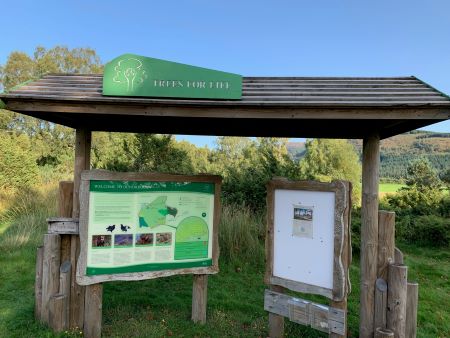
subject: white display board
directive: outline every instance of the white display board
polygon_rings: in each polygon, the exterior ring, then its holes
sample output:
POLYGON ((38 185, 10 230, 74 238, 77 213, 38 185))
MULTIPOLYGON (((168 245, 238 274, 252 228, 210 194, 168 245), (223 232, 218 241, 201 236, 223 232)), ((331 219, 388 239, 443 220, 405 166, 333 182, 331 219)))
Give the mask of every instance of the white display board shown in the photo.
POLYGON ((276 189, 274 193, 273 268, 273 276, 333 290, 335 209, 335 192, 276 189))
POLYGON ((282 178, 274 178, 267 184, 267 208, 266 266, 265 281, 267 285, 277 285, 294 291, 313 294, 319 294, 335 301, 343 301, 349 289, 348 276, 348 268, 351 255, 349 240, 349 227, 351 204, 350 195, 351 187, 349 182, 343 181, 334 181, 329 183, 313 181, 292 181, 282 178))

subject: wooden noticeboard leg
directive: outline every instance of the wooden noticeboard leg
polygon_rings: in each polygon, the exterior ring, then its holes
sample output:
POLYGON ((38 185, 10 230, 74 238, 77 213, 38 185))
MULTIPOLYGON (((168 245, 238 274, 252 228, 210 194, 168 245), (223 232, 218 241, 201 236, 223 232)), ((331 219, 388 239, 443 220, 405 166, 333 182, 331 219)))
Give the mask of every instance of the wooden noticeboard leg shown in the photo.
POLYGON ((208 275, 204 274, 198 275, 193 275, 193 282, 192 305, 192 322, 204 324, 206 323, 207 294, 207 289, 208 275))
POLYGON ((361 268, 360 295, 360 325, 359 336, 362 338, 372 338, 375 332, 374 327, 374 311, 375 283, 377 278, 378 236, 378 201, 379 179, 380 147, 380 139, 378 134, 373 134, 363 140, 362 177, 361 230, 361 243, 360 264, 361 268))
MULTIPOLYGON (((279 338, 284 336, 284 317, 280 315, 270 312, 269 313, 269 328, 268 326, 269 333, 269 337, 272 338, 279 338)), ((277 292, 282 293, 284 292, 284 288, 280 286, 276 285, 270 285, 270 290, 277 292)))

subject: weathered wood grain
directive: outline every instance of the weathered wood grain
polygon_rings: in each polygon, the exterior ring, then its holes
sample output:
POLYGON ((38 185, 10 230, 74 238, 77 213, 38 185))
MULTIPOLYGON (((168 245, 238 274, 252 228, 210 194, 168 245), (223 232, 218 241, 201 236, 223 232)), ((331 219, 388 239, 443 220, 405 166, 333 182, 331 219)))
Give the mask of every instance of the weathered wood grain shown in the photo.
POLYGON ((294 322, 304 325, 310 326, 318 330, 337 336, 345 336, 346 318, 346 311, 344 310, 316 303, 299 298, 290 296, 282 293, 282 288, 280 291, 270 290, 265 290, 264 301, 264 309, 269 312, 269 337, 283 337, 283 321, 285 316, 294 322))
POLYGON ((44 248, 45 247, 41 246, 37 248, 36 258, 35 277, 35 309, 34 311, 36 320, 41 321, 42 319, 42 292, 43 270, 43 264, 44 248))
POLYGON ((379 135, 373 134, 363 140, 362 180, 361 225, 361 246, 360 273, 361 277, 360 286, 360 328, 359 333, 361 338, 372 338, 374 334, 374 307, 375 283, 377 276, 377 260, 378 238, 378 193, 379 175, 380 153, 379 145, 380 141, 379 135))
MULTIPOLYGON (((74 235, 72 234, 79 235, 79 224, 78 219, 69 218, 63 217, 59 217, 57 218, 49 218, 47 221, 48 225, 48 229, 47 233, 65 235, 74 235)), ((70 252, 70 247, 64 247, 64 250, 70 252)), ((63 258, 67 258, 66 256, 63 258)), ((70 242, 70 236, 69 239, 70 242)), ((62 249, 63 251, 63 246, 62 249)))
POLYGON ((375 329, 380 328, 384 329, 386 326, 387 299, 388 295, 387 288, 387 284, 385 280, 381 278, 377 278, 376 282, 375 293, 375 304, 374 325, 375 329))
POLYGON ((60 332, 68 328, 68 317, 66 317, 65 310, 67 307, 67 299, 66 295, 56 294, 51 296, 49 304, 49 325, 54 332, 60 332))
MULTIPOLYGON (((73 181, 60 181, 59 184, 58 210, 58 217, 72 218, 73 200, 73 181)), ((61 263, 69 259, 70 259, 70 252, 71 234, 61 234, 61 263)))
POLYGON ((85 287, 85 300, 84 321, 84 325, 83 332, 85 337, 90 338, 97 338, 101 337, 102 319, 102 301, 103 291, 102 284, 93 284, 85 287))
POLYGON ((387 328, 393 331, 396 338, 406 338, 406 314, 407 292, 407 265, 392 264, 389 266, 388 289, 387 325, 387 328))
POLYGON ((378 252, 377 273, 377 277, 384 278, 382 279, 387 280, 388 268, 389 264, 394 263, 395 237, 395 212, 379 211, 378 216, 378 252))
POLYGON ((192 303, 192 321, 196 323, 204 324, 206 323, 207 303, 207 295, 208 275, 204 274, 198 275, 200 274, 194 274, 193 277, 192 303))
MULTIPOLYGON (((90 168, 91 133, 89 130, 83 129, 76 129, 75 150, 74 182, 73 195, 73 199, 72 218, 79 218, 80 214, 80 202, 79 195, 80 191, 81 175, 82 171, 90 168)), ((80 252, 80 237, 77 235, 71 235, 71 253, 70 257, 71 265, 71 284, 70 307, 70 327, 77 327, 83 329, 84 317, 85 288, 77 283, 76 278, 76 272, 77 262, 80 252)))
POLYGON ((52 296, 58 293, 59 285, 60 250, 60 236, 56 234, 44 234, 44 241, 43 263, 42 278, 42 320, 45 324, 49 322, 49 301, 52 296))
POLYGON ((407 282, 407 293, 406 316, 406 323, 405 336, 408 338, 415 338, 417 334, 417 322, 418 300, 418 287, 419 287, 418 283, 412 282, 407 282))
POLYGON ((62 321, 61 328, 65 330, 69 328, 70 318, 70 312, 71 280, 71 265, 70 260, 66 260, 61 264, 60 269, 59 293, 65 297, 65 299, 60 310, 61 312, 62 321))
POLYGON ((404 262, 404 257, 402 251, 396 247, 395 246, 394 255, 394 263, 397 264, 403 264, 404 262))
POLYGON ((387 338, 394 337, 394 333, 390 330, 389 329, 377 328, 375 334, 375 338, 387 338))
POLYGON ((275 294, 273 301, 270 303, 273 304, 266 307, 270 308, 268 317, 269 325, 268 323, 269 338, 279 338, 284 336, 284 317, 289 315, 289 310, 288 306, 284 306, 287 305, 278 301, 282 299, 285 300, 282 294, 284 292, 284 288, 280 286, 275 285, 271 285, 270 290, 276 292, 267 294, 267 289, 265 297, 275 294), (276 309, 280 309, 280 312, 271 311, 276 309))

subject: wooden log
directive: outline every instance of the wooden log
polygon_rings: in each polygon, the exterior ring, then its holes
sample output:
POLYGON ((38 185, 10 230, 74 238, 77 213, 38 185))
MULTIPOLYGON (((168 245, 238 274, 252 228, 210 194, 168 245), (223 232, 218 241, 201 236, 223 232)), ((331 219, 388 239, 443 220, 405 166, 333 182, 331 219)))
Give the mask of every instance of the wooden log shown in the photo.
POLYGON ((204 324, 206 323, 207 294, 207 289, 208 275, 202 275, 193 275, 193 281, 192 304, 192 322, 204 324))
POLYGON ((394 258, 394 263, 397 264, 403 264, 404 262, 404 258, 403 254, 399 248, 395 247, 394 258))
POLYGON ((90 338, 94 338, 101 337, 102 319, 102 284, 93 284, 85 287, 86 290, 85 295, 84 326, 83 331, 85 337, 90 338))
POLYGON ((387 338, 394 337, 394 333, 390 330, 389 329, 377 328, 375 334, 375 338, 387 338))
POLYGON ((362 179, 361 236, 361 257, 360 264, 361 268, 360 297, 360 327, 359 334, 361 338, 372 338, 375 332, 374 327, 374 306, 375 284, 377 276, 378 225, 378 201, 380 148, 379 150, 380 139, 378 134, 373 134, 363 140, 362 179))
POLYGON ((55 234, 44 234, 44 241, 43 265, 42 276, 42 320, 45 324, 49 322, 49 303, 51 296, 52 296, 58 293, 59 283, 60 250, 60 236, 55 234))
POLYGON ((36 320, 41 321, 42 319, 42 288, 43 266, 43 258, 44 250, 43 245, 37 248, 36 260, 35 281, 35 316, 36 320))
POLYGON ((418 283, 412 282, 407 282, 407 294, 406 317, 406 330, 405 334, 407 338, 415 338, 417 334, 417 321, 418 299, 418 283))
MULTIPOLYGON (((269 337, 272 338, 279 338, 284 336, 284 317, 280 315, 270 312, 269 313, 269 326, 268 328, 269 332, 269 337)), ((270 290, 273 291, 277 292, 282 293, 284 292, 284 288, 280 286, 274 285, 270 285, 270 290)))
POLYGON ((403 265, 393 264, 389 266, 388 289, 387 325, 387 328, 393 331, 396 338, 406 338, 406 311, 407 289, 407 266, 403 265))
POLYGON ((383 211, 379 211, 378 216, 378 251, 377 274, 378 277, 387 280, 388 276, 388 270, 389 264, 394 263, 395 237, 395 212, 383 211))
MULTIPOLYGON (((344 299, 341 301, 331 301, 331 307, 345 311, 346 314, 347 310, 347 296, 349 292, 349 287, 348 283, 349 277, 349 266, 351 263, 351 247, 349 250, 349 246, 351 245, 350 241, 351 207, 351 186, 350 182, 345 182, 346 188, 348 192, 349 196, 348 200, 348 204, 345 211, 344 216, 345 221, 344 222, 345 227, 344 236, 344 244, 342 250, 341 259, 343 267, 345 274, 345 288, 344 299)), ((347 322, 345 319, 344 326, 344 332, 342 335, 331 332, 329 335, 330 338, 342 338, 347 336, 347 322)))
POLYGON ((51 297, 49 303, 49 326, 56 332, 60 332, 64 330, 68 327, 67 319, 68 319, 65 315, 65 311, 63 310, 67 308, 67 296, 60 294, 56 294, 51 297))
POLYGON ((61 311, 62 311, 63 322, 62 329, 68 329, 70 320, 70 297, 71 291, 70 293, 71 283, 71 265, 70 260, 66 260, 61 265, 60 272, 59 294, 64 295, 66 298, 64 304, 64 306, 61 311))
MULTIPOLYGON (((81 329, 83 328, 83 323, 85 318, 84 313, 85 291, 85 287, 81 286, 76 283, 76 266, 80 250, 80 244, 79 235, 71 235, 71 250, 70 254, 71 270, 71 284, 70 307, 70 327, 72 328, 77 327, 81 329)), ((90 158, 91 136, 91 131, 84 129, 76 129, 75 152, 74 182, 73 191, 73 199, 72 218, 79 218, 80 210, 79 192, 81 179, 81 173, 82 171, 90 168, 90 158)))
POLYGON ((376 279, 375 298, 375 312, 374 325, 375 329, 379 328, 384 329, 386 328, 386 323, 387 301, 387 284, 385 280, 381 278, 376 279))
MULTIPOLYGON (((72 217, 73 201, 73 186, 74 186, 72 181, 60 181, 59 184, 58 212, 58 217, 72 217)), ((71 235, 65 234, 61 236, 61 262, 65 262, 66 260, 70 259, 70 255, 71 235)))

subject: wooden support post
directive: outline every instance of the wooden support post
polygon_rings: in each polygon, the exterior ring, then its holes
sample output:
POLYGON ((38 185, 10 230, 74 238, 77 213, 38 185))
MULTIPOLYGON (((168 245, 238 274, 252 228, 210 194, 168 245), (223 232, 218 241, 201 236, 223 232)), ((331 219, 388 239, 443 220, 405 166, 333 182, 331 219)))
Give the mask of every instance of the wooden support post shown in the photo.
POLYGON ((390 330, 389 329, 377 328, 375 334, 375 338, 389 338, 394 337, 394 333, 390 330))
POLYGON ((43 266, 43 258, 44 250, 43 246, 41 246, 37 248, 36 260, 35 281, 35 319, 41 321, 42 319, 42 288, 43 266))
MULTIPOLYGON (((74 180, 73 193, 73 201, 72 218, 79 218, 80 212, 79 192, 81 179, 81 173, 82 171, 90 168, 90 158, 91 136, 91 132, 84 129, 76 129, 75 154, 74 180)), ((71 284, 70 307, 70 327, 75 328, 73 327, 83 328, 84 317, 85 287, 81 286, 76 283, 76 265, 80 251, 80 241, 78 235, 71 235, 71 247, 70 260, 72 269, 71 270, 71 284)))
POLYGON ((407 338, 415 338, 417 334, 417 321, 418 299, 418 283, 408 282, 407 285, 407 294, 406 317, 406 330, 405 334, 407 338))
POLYGON ((388 276, 388 269, 389 265, 394 263, 395 239, 395 212, 383 211, 379 211, 378 216, 378 254, 377 273, 377 277, 387 280, 388 276))
POLYGON ((84 318, 84 328, 83 332, 85 337, 90 338, 97 338, 101 337, 102 319, 102 284, 94 284, 86 286, 86 292, 84 318))
MULTIPOLYGON (((279 338, 284 336, 284 317, 280 315, 278 315, 274 313, 269 312, 269 337, 272 338, 279 338)), ((282 293, 284 292, 284 288, 280 286, 276 285, 270 285, 270 290, 277 292, 282 293)))
MULTIPOLYGON (((60 181, 59 184, 58 212, 58 217, 72 217, 73 201, 73 187, 74 185, 72 181, 60 181)), ((65 262, 65 261, 70 259, 70 255, 71 235, 66 234, 61 236, 61 262, 65 262)))
POLYGON ((385 280, 381 278, 376 279, 375 298, 375 312, 374 325, 375 329, 379 328, 384 329, 386 328, 386 323, 387 301, 387 284, 385 280))
POLYGON ((387 328, 393 331, 396 338, 405 338, 406 330, 406 311, 407 289, 407 266, 402 265, 393 264, 389 266, 388 289, 388 297, 387 320, 387 328))
POLYGON ((380 139, 378 134, 373 134, 363 140, 362 179, 361 236, 361 259, 360 264, 361 268, 360 297, 360 328, 359 333, 361 338, 372 338, 375 332, 374 327, 374 306, 375 284, 377 276, 378 225, 378 201, 380 148, 379 150, 380 139))
POLYGON ((42 276, 42 315, 41 317, 43 322, 48 323, 49 321, 49 304, 51 296, 52 296, 58 293, 59 283, 60 252, 60 236, 56 234, 44 234, 44 241, 43 265, 42 276))
POLYGON ((204 324, 206 323, 207 301, 207 289, 208 275, 203 274, 197 275, 193 274, 193 281, 192 304, 192 322, 204 324))
POLYGON ((67 320, 68 319, 65 315, 65 311, 63 310, 67 308, 67 296, 60 294, 55 294, 50 298, 49 307, 49 326, 56 332, 60 332, 66 329, 68 325, 67 320))

